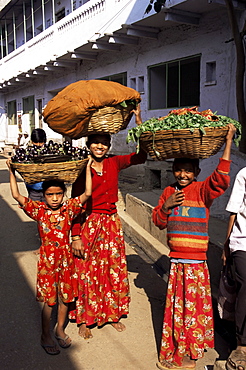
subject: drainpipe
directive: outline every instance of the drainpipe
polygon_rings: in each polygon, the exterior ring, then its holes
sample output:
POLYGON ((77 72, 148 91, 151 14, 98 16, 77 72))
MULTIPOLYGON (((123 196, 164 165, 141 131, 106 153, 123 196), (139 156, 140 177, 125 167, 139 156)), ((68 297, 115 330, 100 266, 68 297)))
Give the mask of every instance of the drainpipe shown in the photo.
POLYGON ((33 0, 31 0, 31 14, 32 28, 32 35, 33 39, 35 35, 34 32, 35 34, 34 29, 34 13, 33 0))
POLYGON ((45 29, 45 11, 44 4, 44 0, 42 0, 42 18, 43 28, 43 32, 45 29))
POLYGON ((24 45, 26 42, 26 16, 25 7, 25 3, 23 0, 23 27, 24 41, 24 45))
POLYGON ((7 29, 6 16, 5 18, 5 42, 6 46, 5 44, 6 48, 6 55, 8 55, 8 38, 7 29))
POLYGON ((52 0, 52 24, 55 24, 55 4, 54 0, 52 0))
POLYGON ((4 56, 3 49, 3 40, 2 29, 2 25, 0 22, 0 33, 1 47, 1 60, 4 56))
POLYGON ((13 36, 14 50, 16 50, 16 29, 15 18, 15 14, 13 10, 13 36))

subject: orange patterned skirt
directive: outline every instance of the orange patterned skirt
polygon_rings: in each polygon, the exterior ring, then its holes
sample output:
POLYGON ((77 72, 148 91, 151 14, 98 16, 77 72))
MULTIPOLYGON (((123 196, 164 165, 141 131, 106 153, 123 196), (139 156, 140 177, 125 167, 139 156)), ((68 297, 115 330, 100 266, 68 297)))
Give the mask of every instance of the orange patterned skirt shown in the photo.
POLYGON ((92 213, 86 220, 82 227, 81 239, 84 245, 84 259, 79 258, 75 258, 75 264, 77 269, 79 294, 76 303, 76 309, 70 311, 69 318, 75 319, 78 324, 84 323, 88 326, 96 324, 100 326, 108 322, 118 322, 122 316, 128 314, 130 298, 129 291, 129 285, 126 260, 124 239, 120 220, 117 214, 112 215, 92 213))
POLYGON ((167 293, 164 317, 162 339, 160 354, 160 361, 165 360, 173 363, 179 366, 182 364, 182 358, 186 355, 193 359, 197 359, 203 357, 205 349, 214 347, 214 340, 213 317, 209 272, 206 262, 190 264, 191 263, 173 263, 172 261, 171 265, 167 293))

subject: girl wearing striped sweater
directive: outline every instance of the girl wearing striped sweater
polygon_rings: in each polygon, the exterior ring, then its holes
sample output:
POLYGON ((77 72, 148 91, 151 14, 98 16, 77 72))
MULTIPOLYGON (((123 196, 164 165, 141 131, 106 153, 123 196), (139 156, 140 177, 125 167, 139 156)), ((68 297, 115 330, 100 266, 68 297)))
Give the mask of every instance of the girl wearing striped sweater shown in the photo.
POLYGON ((173 172, 176 182, 164 189, 158 204, 153 211, 153 222, 161 229, 167 229, 167 240, 170 251, 171 264, 166 299, 160 355, 157 367, 161 369, 175 369, 196 368, 196 359, 203 358, 205 348, 214 348, 213 316, 209 273, 207 265, 208 231, 209 210, 213 200, 223 194, 229 186, 230 155, 232 140, 236 130, 234 126, 230 123, 223 154, 215 171, 204 181, 198 182, 196 178, 200 172, 198 159, 180 158, 175 159, 173 165, 173 172))

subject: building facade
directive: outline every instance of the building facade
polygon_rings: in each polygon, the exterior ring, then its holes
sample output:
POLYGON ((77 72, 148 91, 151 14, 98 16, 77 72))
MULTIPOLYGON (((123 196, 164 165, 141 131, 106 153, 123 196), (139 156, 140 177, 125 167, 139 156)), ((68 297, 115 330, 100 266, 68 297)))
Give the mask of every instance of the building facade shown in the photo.
MULTIPOLYGON (((42 110, 50 99, 67 85, 75 81, 102 78, 119 82, 140 91, 142 99, 141 107, 143 120, 156 116, 163 116, 172 108, 197 105, 201 110, 209 108, 219 113, 237 119, 235 95, 235 69, 236 55, 226 8, 223 1, 212 0, 167 0, 161 12, 156 14, 153 9, 147 14, 145 12, 150 0, 13 0, 2 6, 0 13, 1 28, 0 73, 0 126, 1 140, 10 143, 16 142, 19 130, 30 132, 35 127, 42 127, 47 131, 48 137, 59 138, 43 121, 42 110)), ((236 4, 236 13, 240 30, 245 20, 246 3, 239 0, 236 4)), ((125 143, 126 131, 114 136, 115 146, 119 152, 129 151, 125 143)))
MULTIPOLYGON (((118 82, 138 90, 142 97, 141 108, 143 120, 165 115, 172 109, 188 106, 198 106, 199 111, 210 108, 214 112, 237 119, 235 86, 236 60, 236 51, 224 0, 166 0, 165 5, 158 15, 153 9, 147 14, 145 10, 149 4, 149 0, 15 0, 8 2, 3 0, 0 4, 0 31, 0 147, 9 144, 16 144, 19 131, 29 131, 38 127, 44 128, 49 139, 63 140, 60 135, 51 130, 43 120, 42 112, 48 101, 66 86, 78 80, 105 79, 118 82)), ((135 124, 133 118, 128 128, 113 136, 112 154, 119 154, 131 152, 135 146, 126 144, 127 130, 135 124)), ((239 30, 243 28, 246 16, 246 2, 242 0, 234 3, 239 30)), ((219 155, 204 161, 201 180, 208 175, 216 165, 219 155)), ((212 213, 218 216, 223 214, 229 193, 213 206, 212 213)), ((246 156, 235 157, 232 168, 232 178, 244 165, 246 156)), ((148 170, 160 177, 161 169, 156 169, 148 162, 148 170)), ((80 139, 75 145, 84 145, 84 140, 80 139)), ((140 174, 144 175, 144 170, 140 168, 140 174)))

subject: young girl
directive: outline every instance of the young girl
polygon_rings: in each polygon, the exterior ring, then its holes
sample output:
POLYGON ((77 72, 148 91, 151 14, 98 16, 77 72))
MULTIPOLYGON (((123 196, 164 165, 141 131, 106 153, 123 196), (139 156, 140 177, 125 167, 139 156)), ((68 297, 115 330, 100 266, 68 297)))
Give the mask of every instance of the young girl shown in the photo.
MULTIPOLYGON (((128 313, 130 299, 125 250, 125 246, 120 219, 117 213, 116 203, 118 199, 118 176, 120 171, 133 165, 140 164, 146 162, 147 154, 141 149, 139 154, 133 153, 126 155, 107 156, 111 143, 110 135, 104 133, 89 135, 87 143, 94 161, 91 167, 93 190, 91 199, 86 204, 86 221, 81 225, 79 220, 75 219, 72 231, 72 246, 74 254, 78 257, 75 261, 78 272, 78 298, 76 302, 76 310, 70 312, 70 318, 75 319, 79 327, 79 335, 87 339, 92 337, 91 328, 95 324, 100 327, 107 323, 111 323, 114 328, 121 333, 125 329, 125 325, 119 320, 128 313)), ((73 197, 80 194, 84 184, 83 176, 79 176, 73 185, 72 192, 73 197)), ((140 107, 134 110, 137 125, 141 122, 140 107)))
POLYGON ((159 203, 153 210, 153 222, 161 229, 167 228, 167 240, 170 251, 171 263, 165 307, 162 338, 159 360, 157 367, 162 370, 175 369, 195 368, 197 359, 203 357, 205 348, 214 348, 213 321, 213 316, 209 273, 206 261, 207 259, 206 253, 208 246, 208 229, 209 209, 214 199, 222 195, 229 185, 230 153, 232 140, 236 130, 234 126, 230 124, 222 157, 216 169, 205 181, 197 182, 196 178, 200 172, 198 159, 176 158, 173 165, 173 172, 176 182, 164 190, 160 198, 159 203))
POLYGON ((63 348, 68 348, 71 344, 71 340, 65 333, 64 326, 67 315, 68 303, 74 301, 78 294, 77 289, 77 276, 75 270, 74 260, 69 241, 69 234, 71 227, 73 218, 77 216, 81 211, 82 204, 91 196, 92 189, 91 172, 90 168, 92 161, 90 157, 86 169, 86 184, 84 193, 74 199, 70 199, 63 203, 63 199, 65 191, 65 186, 63 182, 56 180, 52 180, 43 182, 43 191, 46 203, 32 200, 21 195, 19 191, 14 171, 11 166, 9 159, 7 162, 10 174, 10 186, 13 198, 18 201, 27 215, 38 222, 38 227, 41 240, 40 255, 38 264, 37 283, 37 300, 44 303, 42 314, 42 326, 41 345, 48 354, 55 355, 61 353, 52 338, 50 330, 50 321, 53 306, 58 302, 58 316, 56 330, 56 338, 59 344, 63 348))

